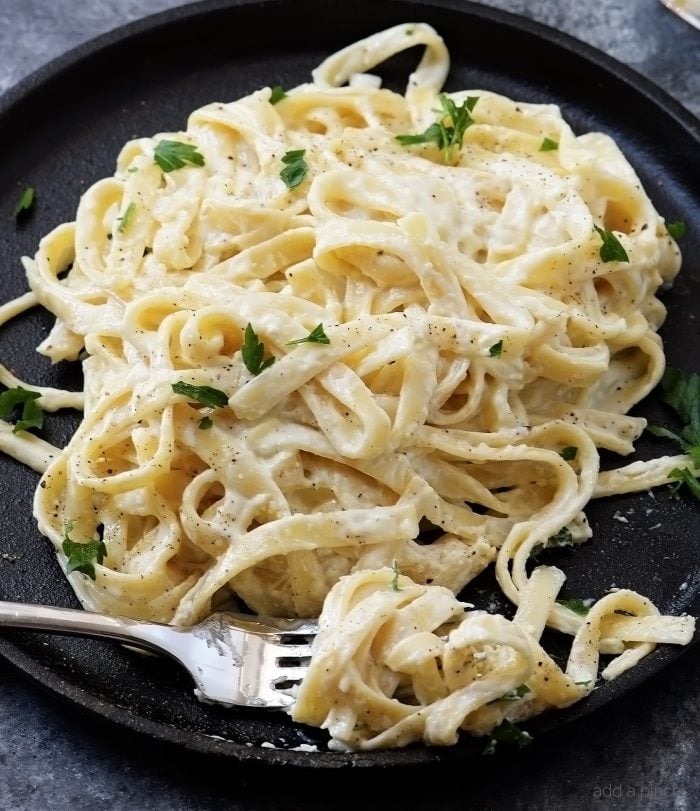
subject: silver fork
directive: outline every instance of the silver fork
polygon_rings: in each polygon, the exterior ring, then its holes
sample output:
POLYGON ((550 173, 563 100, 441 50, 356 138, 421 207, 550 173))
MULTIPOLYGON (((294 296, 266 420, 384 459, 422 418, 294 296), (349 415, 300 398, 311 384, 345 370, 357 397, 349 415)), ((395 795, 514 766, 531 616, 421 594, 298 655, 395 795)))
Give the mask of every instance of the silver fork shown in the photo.
POLYGON ((187 669, 195 683, 195 695, 203 702, 270 709, 285 709, 293 703, 293 687, 303 679, 311 654, 311 642, 317 630, 316 620, 256 617, 228 612, 217 612, 195 626, 184 628, 78 610, 0 601, 0 628, 7 627, 112 638, 136 647, 171 656, 187 669))

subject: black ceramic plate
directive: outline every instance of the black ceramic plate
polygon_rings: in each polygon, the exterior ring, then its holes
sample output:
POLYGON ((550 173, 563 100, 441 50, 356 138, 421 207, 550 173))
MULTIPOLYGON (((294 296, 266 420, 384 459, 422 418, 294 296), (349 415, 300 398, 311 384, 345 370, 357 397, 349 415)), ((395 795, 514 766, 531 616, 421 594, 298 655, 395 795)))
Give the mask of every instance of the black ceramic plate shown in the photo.
MULTIPOLYGON (((521 100, 558 103, 576 131, 603 130, 617 139, 666 219, 700 222, 700 124, 676 103, 630 70, 588 47, 554 31, 501 12, 457 0, 424 3, 382 0, 273 0, 262 2, 213 0, 156 16, 97 39, 38 72, 0 100, 0 281, 3 301, 26 290, 19 257, 33 252, 39 238, 54 225, 72 218, 80 194, 96 179, 112 173, 118 149, 129 138, 182 127, 190 110, 214 100, 229 101, 267 84, 288 87, 309 79, 311 69, 332 51, 370 33, 400 22, 419 20, 432 24, 445 37, 454 61, 447 88, 487 88, 521 100), (18 227, 7 215, 27 183, 39 190, 36 210, 18 227)), ((326 752, 323 733, 294 726, 285 715, 218 708, 197 703, 186 674, 167 660, 139 656, 111 642, 6 631, 0 639, 0 653, 42 686, 117 723, 200 752, 308 766, 424 764, 461 757, 475 749, 472 740, 441 750, 418 747, 382 753, 348 755, 326 752), (319 745, 319 754, 289 750, 303 743, 319 745)), ((667 613, 700 613, 700 572, 697 553, 700 519, 698 504, 662 491, 596 502, 587 510, 595 531, 594 541, 573 553, 551 557, 568 572, 567 595, 598 596, 613 585, 638 589, 667 613)), ((47 541, 38 535, 30 511, 37 476, 8 458, 0 458, 0 599, 77 606, 47 541)), ((671 364, 690 370, 698 364, 700 245, 697 227, 684 240, 685 267, 673 290, 664 295, 671 315, 663 331, 671 364)), ((0 359, 32 382, 79 387, 79 371, 64 364, 52 369, 32 352, 52 323, 47 313, 37 310, 15 321, 0 333, 0 359)), ((569 710, 538 718, 530 727, 540 732, 606 704, 680 655, 678 648, 661 647, 638 667, 569 710)), ((418 53, 392 59, 383 72, 388 86, 401 88, 418 53)), ((77 423, 72 415, 60 414, 51 419, 44 435, 53 442, 64 442, 77 423)), ((494 582, 482 576, 468 594, 481 607, 498 600, 494 582)), ((638 412, 667 423, 672 417, 658 399, 651 397, 638 412)), ((646 438, 638 444, 640 456, 658 455, 670 449, 646 438)))

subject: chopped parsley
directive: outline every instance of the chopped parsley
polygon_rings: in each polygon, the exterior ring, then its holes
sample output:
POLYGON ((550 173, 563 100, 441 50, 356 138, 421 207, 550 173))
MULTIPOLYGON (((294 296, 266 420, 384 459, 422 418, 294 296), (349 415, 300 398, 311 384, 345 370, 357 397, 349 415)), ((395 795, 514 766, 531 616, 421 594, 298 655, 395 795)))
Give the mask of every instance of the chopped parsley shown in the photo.
POLYGON ((202 154, 198 152, 195 146, 181 142, 172 140, 161 140, 156 146, 154 152, 154 162, 166 173, 182 168, 188 164, 196 166, 204 166, 205 162, 202 154))
POLYGON ((680 239, 685 236, 687 229, 686 224, 682 221, 672 221, 674 222, 667 223, 666 226, 668 234, 676 241, 680 239))
POLYGON ((282 86, 278 85, 272 87, 269 99, 269 103, 273 105, 277 104, 278 102, 287 97, 287 95, 282 86))
MULTIPOLYGON (((685 425, 678 434, 662 426, 648 426, 647 430, 654 435, 670 439, 679 445, 682 451, 689 456, 694 467, 700 469, 700 376, 694 373, 688 376, 678 369, 667 368, 661 382, 664 393, 663 398, 676 412, 685 425)), ((700 499, 700 483, 689 469, 674 468, 668 475, 678 481, 678 488, 684 483, 696 498, 700 499)))
POLYGON ((228 403, 228 396, 225 392, 209 386, 202 386, 189 384, 183 381, 178 381, 172 384, 172 390, 176 393, 187 397, 199 403, 204 406, 212 408, 224 408, 228 403))
POLYGON ((324 331, 322 323, 319 323, 307 336, 287 342, 287 345, 292 345, 306 343, 330 344, 330 340, 324 331))
POLYGON ((700 483, 688 468, 674 468, 669 473, 669 477, 679 480, 673 491, 675 493, 679 487, 685 484, 696 499, 700 500, 700 483))
POLYGON ((119 224, 116 230, 120 233, 123 233, 127 227, 133 215, 136 208, 136 204, 134 202, 130 202, 121 216, 117 218, 119 220, 119 224))
POLYGON ((572 598, 565 600, 557 600, 557 603, 580 615, 584 616, 588 614, 589 608, 581 598, 572 598))
POLYGON ((245 366, 252 374, 256 376, 269 367, 276 361, 273 355, 264 360, 265 347, 264 343, 260 342, 258 337, 250 323, 248 323, 245 330, 244 343, 242 347, 242 358, 245 366))
POLYGON ((543 545, 544 548, 574 546, 574 541, 573 536, 568 527, 562 527, 558 532, 548 538, 543 545))
POLYGON ((454 101, 445 94, 440 94, 438 98, 442 109, 440 118, 422 133, 414 134, 401 134, 396 136, 396 140, 403 146, 407 146, 415 144, 434 143, 443 151, 445 160, 449 163, 453 162, 455 150, 461 148, 466 130, 475 122, 471 115, 480 97, 469 97, 458 107, 454 101))
POLYGON ((401 590, 398 580, 401 573, 398 564, 395 559, 392 564, 392 568, 394 573, 390 586, 392 590, 397 592, 401 590))
POLYGON ((599 253, 601 260, 606 263, 612 261, 625 262, 629 262, 629 258, 625 249, 613 232, 594 226, 594 228, 601 238, 602 242, 599 253))
POLYGON ((572 547, 576 545, 572 532, 568 527, 564 526, 556 533, 545 540, 540 542, 537 548, 532 550, 531 555, 533 559, 538 560, 541 552, 548 549, 557 548, 563 548, 572 547))
POLYGON ((35 204, 36 196, 34 188, 28 185, 23 191, 18 201, 13 210, 12 216, 16 219, 20 218, 31 210, 35 204))
MULTIPOLYGON (((211 410, 225 407, 228 403, 228 396, 225 392, 209 386, 201 386, 189 384, 183 381, 178 381, 171 386, 175 393, 185 396, 211 410)), ((198 423, 198 427, 203 430, 211 429, 213 422, 210 413, 205 412, 198 423)))
POLYGON ((577 454, 577 446, 565 446, 560 452, 560 456, 566 461, 572 461, 576 458, 577 454))
POLYGON ((43 411, 36 401, 42 396, 38 392, 27 390, 19 386, 0 393, 0 419, 7 421, 14 421, 13 433, 24 431, 34 428, 41 428, 43 424, 43 411), (21 405, 21 413, 16 416, 21 405))
POLYGON ((280 177, 290 190, 296 188, 302 183, 308 172, 309 167, 304 158, 305 153, 304 149, 288 151, 281 159, 285 166, 280 173, 280 177))
POLYGON ((503 348, 503 340, 501 340, 489 347, 489 356, 497 358, 501 356, 503 348))
POLYGON ((74 522, 70 520, 66 521, 62 549, 67 558, 67 574, 77 570, 94 580, 96 580, 94 562, 101 564, 107 552, 104 542, 98 538, 92 539, 85 542, 77 542, 70 538, 70 534, 73 530, 74 522))
POLYGON ((515 701, 521 699, 533 691, 525 684, 522 684, 516 688, 504 694, 501 698, 502 700, 515 701))
POLYGON ((559 146, 559 143, 545 136, 538 150, 544 152, 557 150, 559 146))
POLYGON ((516 744, 520 750, 521 749, 531 744, 533 739, 529 733, 520 729, 514 724, 505 718, 501 723, 492 730, 489 736, 489 741, 484 749, 483 754, 487 755, 494 754, 498 743, 516 744))

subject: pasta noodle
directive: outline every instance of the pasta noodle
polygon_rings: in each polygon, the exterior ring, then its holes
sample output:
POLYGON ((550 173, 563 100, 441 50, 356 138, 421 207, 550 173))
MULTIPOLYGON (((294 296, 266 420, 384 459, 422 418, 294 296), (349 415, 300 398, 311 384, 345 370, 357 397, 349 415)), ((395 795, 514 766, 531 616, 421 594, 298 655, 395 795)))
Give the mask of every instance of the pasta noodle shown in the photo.
MULTIPOLYGON (((553 566, 527 567, 533 552, 564 532, 572 545, 591 538, 583 510, 591 498, 664 484, 687 457, 666 457, 599 474, 599 449, 628 455, 646 422, 627 411, 655 387, 665 368, 659 329, 666 313, 655 293, 678 273, 681 254, 628 162, 610 138, 598 132, 575 136, 555 106, 517 102, 483 89, 440 95, 450 62, 442 39, 425 23, 382 31, 331 56, 313 72, 313 82, 283 93, 266 87, 231 103, 213 103, 192 113, 185 131, 132 140, 120 151, 115 176, 98 181, 82 196, 74 222, 60 225, 43 239, 34 258, 24 260, 31 292, 0 310, 0 321, 38 303, 56 315, 55 327, 38 349, 53 361, 83 359, 84 394, 38 389, 44 408, 85 407, 82 424, 63 451, 27 434, 0 429, 0 447, 43 473, 33 504, 40 531, 51 540, 73 587, 85 608, 186 626, 234 600, 263 615, 321 616, 321 633, 292 714, 298 721, 327 726, 338 746, 355 748, 454 743, 460 728, 476 734, 581 699, 595 687, 600 652, 615 655, 602 677, 614 678, 662 642, 688 643, 694 618, 663 617, 649 601, 629 590, 607 594, 583 616, 555 601, 566 576, 553 566), (501 589, 517 609, 513 619, 467 609, 454 595, 493 562, 501 589), (388 91, 368 70, 415 44, 426 50, 403 95, 388 91), (100 536, 106 552, 91 575, 68 567, 64 545, 69 533, 76 542, 100 536), (565 671, 540 645, 545 625, 574 637, 565 671)), ((4 385, 18 382, 4 369, 4 385)))

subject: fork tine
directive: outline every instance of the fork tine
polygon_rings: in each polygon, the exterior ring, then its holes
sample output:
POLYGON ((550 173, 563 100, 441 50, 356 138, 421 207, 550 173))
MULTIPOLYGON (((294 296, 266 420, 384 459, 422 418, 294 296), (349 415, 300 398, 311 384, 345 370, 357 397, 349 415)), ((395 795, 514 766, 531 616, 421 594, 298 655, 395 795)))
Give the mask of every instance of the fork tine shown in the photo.
POLYGON ((266 651, 268 651, 276 658, 300 658, 311 657, 312 653, 312 647, 310 643, 304 644, 290 644, 288 645, 269 642, 266 645, 266 651))
POLYGON ((238 627, 263 636, 271 635, 294 636, 315 636, 318 631, 318 621, 314 619, 291 619, 249 615, 232 612, 223 612, 238 627))
POLYGON ((290 681, 300 681, 305 677, 308 672, 308 667, 303 666, 299 667, 280 667, 277 674, 273 680, 273 684, 290 681))
POLYGON ((280 626, 279 631, 283 636, 315 636, 318 632, 318 625, 317 620, 300 620, 291 622, 300 623, 295 627, 288 629, 280 626))

